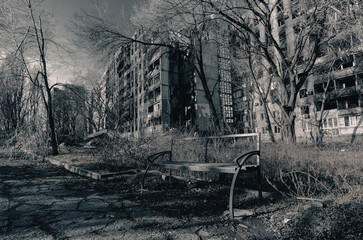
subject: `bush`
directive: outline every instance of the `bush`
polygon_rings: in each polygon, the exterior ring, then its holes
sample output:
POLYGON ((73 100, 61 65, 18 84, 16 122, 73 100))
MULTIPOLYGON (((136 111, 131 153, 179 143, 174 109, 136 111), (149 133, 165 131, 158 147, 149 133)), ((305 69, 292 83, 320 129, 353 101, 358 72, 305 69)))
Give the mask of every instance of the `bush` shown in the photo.
POLYGON ((105 137, 95 140, 94 144, 98 147, 101 160, 107 164, 112 165, 119 167, 122 166, 125 168, 144 168, 147 164, 146 160, 148 156, 154 153, 161 151, 165 151, 170 149, 170 145, 171 139, 176 134, 171 132, 161 135, 154 135, 146 137, 138 138, 128 138, 117 136, 110 137, 110 136, 105 137))
POLYGON ((9 151, 9 150, 15 154, 23 153, 25 157, 33 156, 37 155, 44 156, 48 155, 47 136, 48 135, 44 132, 37 132, 29 133, 24 131, 21 131, 14 133, 14 135, 10 137, 3 142, 2 145, 5 148, 9 151))

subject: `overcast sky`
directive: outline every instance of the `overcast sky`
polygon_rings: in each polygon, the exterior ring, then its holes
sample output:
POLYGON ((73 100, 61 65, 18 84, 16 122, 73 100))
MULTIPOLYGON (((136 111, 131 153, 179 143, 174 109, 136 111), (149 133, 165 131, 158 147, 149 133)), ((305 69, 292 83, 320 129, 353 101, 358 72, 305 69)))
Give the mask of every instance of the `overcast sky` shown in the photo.
MULTIPOLYGON (((70 55, 66 54, 62 54, 62 56, 54 58, 49 58, 48 60, 51 65, 51 78, 52 82, 80 82, 75 79, 77 77, 77 73, 86 71, 88 67, 92 65, 92 61, 94 61, 84 50, 76 48, 72 42, 72 34, 66 30, 66 26, 70 25, 73 15, 78 11, 83 9, 87 10, 95 3, 103 0, 48 0, 50 4, 49 6, 54 15, 56 24, 55 31, 55 40, 60 43, 72 49, 74 54, 70 55)), ((118 24, 122 24, 122 22, 129 22, 131 12, 134 4, 141 0, 105 0, 108 6, 109 13, 115 20, 118 24)))

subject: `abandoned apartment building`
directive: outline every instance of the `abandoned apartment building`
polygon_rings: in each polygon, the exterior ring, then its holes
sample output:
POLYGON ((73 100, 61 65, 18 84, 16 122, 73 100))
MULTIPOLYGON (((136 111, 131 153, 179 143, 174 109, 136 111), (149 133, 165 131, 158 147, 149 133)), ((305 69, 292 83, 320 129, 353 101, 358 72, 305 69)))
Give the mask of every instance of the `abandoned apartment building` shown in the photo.
MULTIPOLYGON (((297 99, 295 133, 298 141, 303 142, 310 141, 317 133, 320 120, 323 131, 324 140, 340 140, 345 136, 363 133, 363 125, 360 120, 363 112, 363 43, 362 35, 358 36, 354 33, 347 32, 344 39, 338 39, 331 43, 329 48, 327 42, 320 47, 315 64, 304 85, 299 92, 297 99)), ((282 49, 286 52, 288 57, 294 52, 298 34, 301 29, 302 23, 308 19, 302 14, 306 6, 304 2, 295 1, 280 1, 273 12, 274 16, 271 21, 272 33, 282 49)), ((255 95, 254 110, 256 127, 266 141, 269 137, 267 131, 266 116, 262 103, 255 95)), ((281 138, 281 110, 270 96, 268 102, 270 111, 271 127, 276 139, 281 138)), ((269 69, 256 64, 256 72, 260 73, 261 82, 267 83, 270 76, 269 69)), ((354 9, 358 8, 358 1, 347 1, 347 5, 341 4, 339 7, 340 11, 346 11, 353 15, 354 9)), ((265 41, 264 34, 265 29, 263 25, 252 20, 251 22, 259 33, 261 41, 265 41)), ((328 20, 333 28, 334 22, 340 20, 335 8, 330 10, 328 20)), ((309 51, 305 51, 303 57, 297 67, 299 73, 304 66, 303 61, 307 61, 305 56, 309 51)), ((279 87, 277 82, 272 81, 270 88, 271 93, 279 87)), ((325 35, 333 34, 334 29, 325 29, 325 35)))
MULTIPOLYGON (((194 70, 194 64, 191 60, 175 51, 170 53, 165 47, 145 46, 134 42, 131 46, 121 48, 110 61, 103 76, 104 92, 107 100, 106 115, 106 129, 116 129, 123 133, 136 136, 167 131, 172 128, 183 127, 191 127, 199 131, 207 131, 212 130, 211 112, 199 77, 194 70)), ((217 44, 206 41, 203 47, 204 69, 209 89, 213 89, 212 99, 216 107, 217 113, 226 123, 233 124, 232 88, 228 41, 217 44)), ((139 31, 134 37, 138 38, 143 34, 139 31)))
MULTIPOLYGON (((135 136, 167 131, 172 128, 191 127, 198 131, 212 130, 212 114, 205 95, 201 80, 194 70, 193 61, 175 51, 171 52, 162 47, 146 46, 136 42, 127 47, 122 47, 109 62, 103 75, 104 91, 107 100, 106 115, 106 128, 118 130, 123 133, 135 136)), ((325 137, 333 140, 340 136, 363 133, 361 121, 363 102, 363 52, 362 39, 355 35, 347 33, 344 40, 336 46, 340 56, 332 60, 329 47, 322 47, 315 65, 305 84, 300 91, 297 101, 295 130, 298 141, 309 141, 316 130, 317 122, 321 119, 325 137)), ((213 89, 212 97, 218 116, 236 133, 260 131, 264 140, 269 139, 266 127, 266 116, 259 97, 251 92, 253 82, 241 77, 233 68, 231 61, 233 51, 229 44, 231 35, 226 27, 220 42, 205 41, 203 48, 204 67, 209 89, 213 89)), ((299 11, 304 3, 286 0, 281 2, 274 11, 272 26, 276 39, 288 51, 293 52, 299 23, 305 19, 299 11)), ((269 99, 270 117, 272 121, 272 131, 278 140, 281 135, 280 125, 281 115, 278 105, 269 99)), ((255 65, 256 72, 261 72, 259 77, 262 81, 269 77, 268 69, 255 65)), ((259 22, 251 21, 259 33, 263 42, 264 28, 259 22)), ((140 30, 133 37, 137 39, 145 37, 140 30)), ((337 14, 331 14, 329 21, 336 21, 337 14)), ((278 87, 272 82, 271 90, 278 87)), ((347 4, 348 8, 357 7, 347 4)))

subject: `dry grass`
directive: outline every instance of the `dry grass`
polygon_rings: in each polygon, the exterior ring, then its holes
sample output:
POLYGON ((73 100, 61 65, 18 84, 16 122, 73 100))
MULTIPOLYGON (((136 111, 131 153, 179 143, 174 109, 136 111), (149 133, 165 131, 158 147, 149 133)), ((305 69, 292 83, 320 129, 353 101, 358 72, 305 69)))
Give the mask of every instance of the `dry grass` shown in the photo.
MULTIPOLYGON (((332 144, 317 147, 313 145, 287 145, 283 143, 266 143, 262 145, 261 154, 261 159, 263 166, 265 181, 265 187, 276 190, 290 197, 301 197, 312 198, 333 195, 363 201, 362 195, 363 169, 363 152, 360 148, 360 141, 354 145, 332 144)), ((103 162, 112 165, 143 169, 146 165, 146 160, 148 156, 156 152, 170 150, 171 140, 176 138, 191 137, 192 132, 185 132, 173 131, 160 136, 151 136, 146 138, 129 140, 123 138, 104 141, 99 154, 103 162)), ((236 140, 209 140, 207 162, 230 162, 238 155, 255 149, 255 142, 250 139, 236 140)), ((205 140, 193 140, 191 141, 179 141, 173 145, 173 159, 177 161, 205 161, 205 140)), ((196 174, 202 178, 206 175, 196 174)), ((190 172, 185 174, 189 176, 190 172)))
POLYGON ((24 131, 20 131, 13 134, 15 135, 9 137, 1 142, 1 148, 6 149, 6 151, 10 156, 13 155, 17 158, 22 158, 26 159, 30 158, 34 158, 38 155, 39 156, 47 156, 49 153, 47 143, 47 133, 43 132, 28 133, 24 131))
MULTIPOLYGON (((363 160, 362 139, 358 138, 354 144, 333 143, 316 146, 312 145, 287 145, 283 143, 263 143, 261 149, 261 159, 265 180, 265 187, 276 190, 290 197, 300 197, 313 198, 330 195, 338 196, 342 198, 363 201, 362 193, 363 173, 363 160)), ((92 151, 94 167, 111 171, 120 171, 132 168, 144 169, 147 163, 147 157, 155 152, 170 150, 172 139, 189 137, 193 137, 193 132, 183 132, 174 130, 162 135, 157 135, 136 139, 129 139, 117 137, 98 139, 96 150, 92 151)), ((179 141, 173 145, 173 160, 186 161, 230 162, 238 155, 255 149, 255 142, 251 139, 237 140, 226 139, 222 140, 209 140, 207 147, 208 153, 205 159, 205 140, 179 141)), ((31 135, 18 134, 7 141, 8 145, 16 152, 31 152, 44 156, 48 154, 45 132, 31 135)), ((184 177, 192 175, 198 178, 214 178, 209 175, 201 174, 182 173, 184 177)), ((81 156, 77 156, 79 161, 81 156)))
POLYGON ((348 151, 343 148, 335 147, 320 149, 316 147, 307 145, 289 145, 281 144, 267 144, 262 150, 262 158, 264 165, 264 172, 267 182, 277 190, 289 196, 298 197, 315 197, 332 194, 348 197, 362 201, 361 186, 363 179, 363 151, 361 150, 352 148, 348 151))

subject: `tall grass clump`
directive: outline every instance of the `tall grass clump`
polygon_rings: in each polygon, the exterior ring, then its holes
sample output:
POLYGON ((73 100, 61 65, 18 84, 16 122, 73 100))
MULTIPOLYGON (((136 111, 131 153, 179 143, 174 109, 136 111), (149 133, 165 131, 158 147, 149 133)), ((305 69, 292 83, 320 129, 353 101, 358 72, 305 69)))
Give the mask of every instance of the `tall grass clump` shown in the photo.
POLYGON ((344 196, 348 196, 355 199, 362 200, 361 194, 363 177, 363 167, 362 163, 363 155, 363 151, 359 150, 345 151, 345 148, 328 147, 323 149, 310 145, 298 145, 281 143, 271 144, 263 144, 262 155, 262 159, 265 179, 269 186, 286 195, 296 197, 315 197, 330 194, 344 196))

